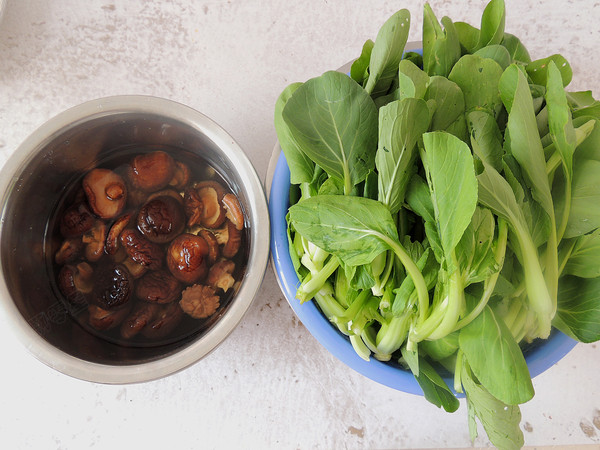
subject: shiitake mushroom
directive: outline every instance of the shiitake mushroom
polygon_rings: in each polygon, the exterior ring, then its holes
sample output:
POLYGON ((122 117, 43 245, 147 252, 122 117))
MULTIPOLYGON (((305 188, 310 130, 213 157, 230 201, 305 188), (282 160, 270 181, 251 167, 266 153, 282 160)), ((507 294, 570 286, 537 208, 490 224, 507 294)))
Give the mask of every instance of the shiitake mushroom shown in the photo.
POLYGON ((82 182, 82 185, 86 195, 88 203, 94 214, 103 219, 110 219, 119 215, 125 206, 127 199, 127 188, 122 177, 116 173, 108 169, 100 168, 96 168, 87 173, 82 182))
POLYGON ((137 263, 147 267, 152 270, 158 269, 162 266, 164 254, 162 247, 155 243, 151 242, 147 239, 139 232, 131 228, 127 228, 120 234, 120 242, 123 247, 131 259, 137 263))
POLYGON ((201 279, 207 274, 207 260, 209 251, 209 247, 205 239, 200 236, 188 233, 185 233, 180 235, 171 242, 167 251, 167 266, 174 277, 180 281, 188 284, 192 284, 201 279))
MULTIPOLYGON (((57 280, 59 288, 69 303, 88 306, 87 322, 97 330, 109 330, 121 324, 121 336, 128 339, 138 334, 153 339, 164 337, 176 327, 184 315, 181 303, 183 284, 200 288, 199 282, 209 284, 206 288, 227 291, 235 281, 232 275, 234 263, 221 258, 231 258, 239 249, 245 219, 238 199, 215 180, 192 182, 190 168, 161 150, 134 156, 124 173, 96 167, 83 177, 81 192, 66 209, 57 225, 64 241, 55 256, 60 268, 57 280), (196 227, 195 234, 184 232, 186 227, 196 227), (168 269, 161 269, 165 262, 168 269), (138 194, 137 201, 131 196, 138 194)), ((219 296, 213 294, 211 307, 203 309, 202 316, 210 315, 219 304, 219 296)))
POLYGON ((150 200, 142 206, 137 217, 137 226, 141 233, 150 241, 156 243, 165 243, 170 241, 182 232, 185 226, 185 215, 181 202, 177 201, 174 197, 167 195, 161 195, 150 200))
POLYGON ((121 308, 128 303, 133 293, 133 279, 126 268, 120 264, 106 264, 99 267, 95 273, 94 282, 90 301, 94 304, 105 310, 112 310, 121 308))
POLYGON ((179 298, 181 286, 178 280, 168 272, 164 270, 157 270, 146 273, 137 283, 135 289, 135 293, 138 298, 147 302, 162 304, 172 302, 179 298))
POLYGON ((166 187, 173 178, 176 170, 176 165, 174 160, 168 153, 158 150, 145 154, 141 154, 133 158, 127 171, 128 177, 134 187, 145 192, 153 192, 166 187))

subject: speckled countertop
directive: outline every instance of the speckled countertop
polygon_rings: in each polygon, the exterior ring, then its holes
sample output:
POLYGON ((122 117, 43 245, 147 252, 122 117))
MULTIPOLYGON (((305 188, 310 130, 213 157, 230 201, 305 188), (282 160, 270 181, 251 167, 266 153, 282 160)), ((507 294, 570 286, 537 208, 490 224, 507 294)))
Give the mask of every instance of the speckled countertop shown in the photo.
MULTIPOLYGON (((0 27, 0 165, 12 153, 30 132, 62 110, 90 99, 116 94, 149 94, 179 101, 207 114, 228 130, 244 149, 263 178, 276 137, 272 123, 273 106, 280 91, 290 82, 303 80, 338 67, 357 56, 365 39, 374 38, 381 23, 396 10, 406 6, 413 13, 411 40, 420 40, 423 1, 308 0, 296 2, 278 0, 210 1, 192 0, 9 0, 0 27)), ((295 318, 269 268, 258 296, 239 327, 215 352, 186 370, 155 382, 123 386, 107 386, 80 381, 55 372, 33 358, 0 323, 2 366, 0 373, 0 448, 67 449, 180 448, 396 448, 470 447, 465 404, 454 414, 443 413, 419 397, 395 391, 371 381, 347 368, 324 350, 295 318)), ((598 445, 600 441, 600 346, 580 344, 552 369, 534 379, 536 397, 522 408, 525 445, 598 445)), ((507 0, 507 30, 521 37, 534 58, 560 52, 569 59, 575 74, 571 89, 591 89, 600 96, 600 78, 596 56, 600 39, 600 3, 590 0, 507 0)), ((478 25, 485 2, 480 0, 430 0, 435 13, 478 25)), ((483 436, 474 441, 476 446, 490 445, 483 436)))

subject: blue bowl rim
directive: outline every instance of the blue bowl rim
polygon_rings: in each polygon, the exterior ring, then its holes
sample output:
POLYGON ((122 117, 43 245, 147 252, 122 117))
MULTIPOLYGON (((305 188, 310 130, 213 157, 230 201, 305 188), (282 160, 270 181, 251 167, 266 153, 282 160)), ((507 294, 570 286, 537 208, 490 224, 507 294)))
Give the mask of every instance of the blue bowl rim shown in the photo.
MULTIPOLYGON (((271 234, 271 250, 272 262, 278 282, 290 306, 299 319, 315 339, 340 361, 364 376, 381 384, 400 391, 417 395, 423 395, 423 391, 410 371, 402 370, 391 364, 379 361, 373 358, 367 362, 357 355, 347 337, 338 331, 321 312, 314 301, 302 303, 294 297, 300 283, 295 271, 289 254, 286 217, 289 206, 290 173, 285 156, 277 144, 274 151, 279 151, 269 191, 269 212, 272 229, 271 234)), ((525 358, 532 378, 547 370, 565 356, 578 342, 556 329, 552 334, 543 344, 535 346, 526 353, 525 358)), ((453 390, 453 380, 446 378, 445 380, 449 387, 453 390)))

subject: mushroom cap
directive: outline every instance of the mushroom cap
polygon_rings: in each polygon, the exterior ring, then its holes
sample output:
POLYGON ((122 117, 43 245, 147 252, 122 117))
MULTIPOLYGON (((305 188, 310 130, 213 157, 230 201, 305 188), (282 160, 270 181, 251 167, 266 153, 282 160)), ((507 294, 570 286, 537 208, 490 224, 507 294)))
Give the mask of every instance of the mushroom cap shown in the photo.
POLYGON ((188 233, 185 233, 180 235, 171 242, 167 251, 167 264, 170 271, 175 278, 185 283, 192 284, 204 277, 207 272, 207 262, 209 247, 206 241, 200 236, 188 233))
POLYGON ((138 298, 147 302, 163 304, 173 302, 179 297, 181 288, 180 282, 172 275, 168 272, 164 270, 152 271, 144 275, 136 284, 135 293, 138 298))
POLYGON ((116 173, 108 169, 100 168, 96 168, 87 173, 83 180, 82 184, 87 198, 88 204, 94 213, 102 219, 108 219, 113 218, 120 214, 126 204, 127 198, 127 189, 124 181, 122 177, 116 173))
POLYGON ((175 173, 176 165, 174 159, 167 153, 163 151, 157 150, 152 152, 138 155, 132 159, 128 169, 128 176, 133 186, 146 192, 153 192, 166 187, 173 178, 175 173))
POLYGON ((224 208, 226 212, 226 216, 235 226, 237 230, 241 231, 244 227, 244 217, 242 209, 238 199, 233 193, 228 193, 223 196, 222 203, 224 208))
POLYGON ((67 238, 80 236, 94 226, 95 219, 85 202, 81 201, 73 204, 66 209, 61 217, 60 226, 60 231, 63 237, 67 238))
POLYGON ((104 265, 97 269, 91 298, 91 302, 103 309, 108 310, 119 309, 129 302, 133 291, 133 279, 125 267, 120 264, 115 265, 104 265))
POLYGON ((152 270, 158 269, 162 266, 164 253, 162 248, 158 244, 151 242, 140 233, 132 228, 127 228, 120 233, 120 243, 125 249, 128 255, 137 263, 146 266, 152 270))
POLYGON ((181 203, 171 196, 167 195, 163 195, 154 198, 147 202, 140 210, 137 217, 137 227, 148 240, 157 243, 165 243, 170 241, 182 232, 185 226, 185 215, 181 203))

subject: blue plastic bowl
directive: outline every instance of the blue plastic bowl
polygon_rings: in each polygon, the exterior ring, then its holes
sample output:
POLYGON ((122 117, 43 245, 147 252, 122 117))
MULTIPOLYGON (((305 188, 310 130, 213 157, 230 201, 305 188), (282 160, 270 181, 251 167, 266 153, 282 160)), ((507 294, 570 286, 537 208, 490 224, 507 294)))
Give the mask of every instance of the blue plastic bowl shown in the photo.
MULTIPOLYGON (((286 217, 289 206, 290 174, 284 154, 281 152, 276 163, 269 195, 269 211, 272 230, 271 237, 271 249, 273 265, 281 288, 292 309, 311 334, 331 353, 348 366, 370 379, 397 390, 423 396, 422 390, 411 373, 392 363, 381 362, 373 358, 369 361, 365 361, 356 354, 348 338, 338 331, 321 312, 314 301, 302 303, 294 297, 300 283, 293 267, 288 248, 286 217)), ((525 354, 531 376, 534 377, 548 369, 566 355, 575 346, 576 341, 562 333, 555 330, 548 339, 528 349, 525 354)), ((451 389, 454 381, 445 379, 451 389)))

